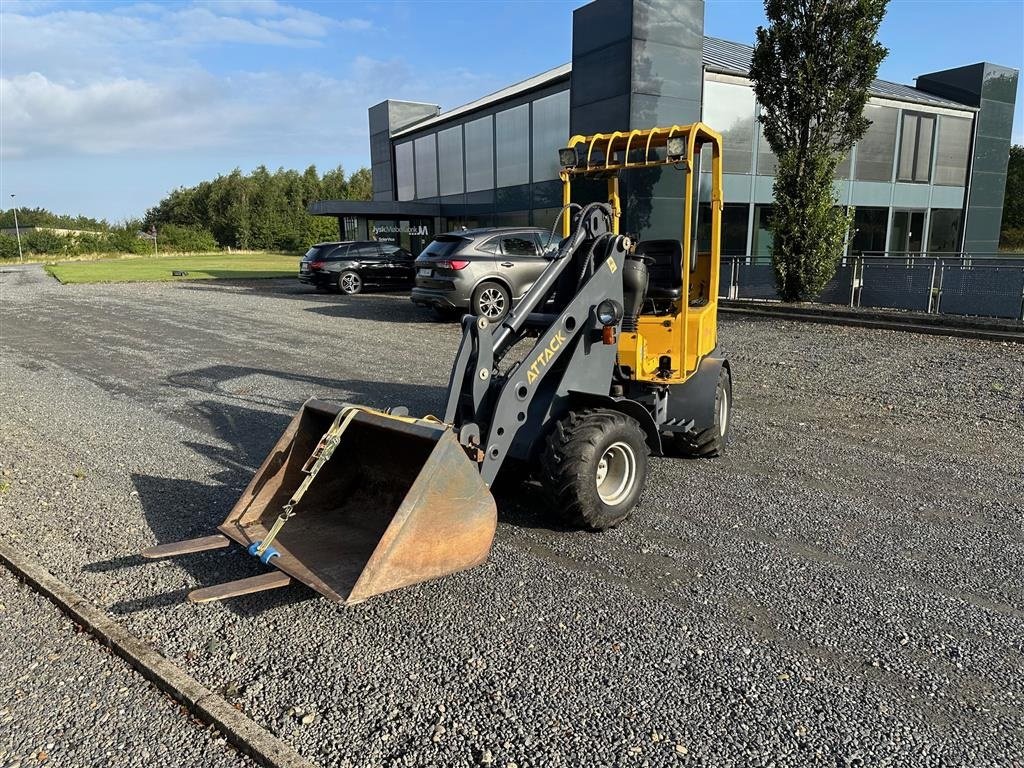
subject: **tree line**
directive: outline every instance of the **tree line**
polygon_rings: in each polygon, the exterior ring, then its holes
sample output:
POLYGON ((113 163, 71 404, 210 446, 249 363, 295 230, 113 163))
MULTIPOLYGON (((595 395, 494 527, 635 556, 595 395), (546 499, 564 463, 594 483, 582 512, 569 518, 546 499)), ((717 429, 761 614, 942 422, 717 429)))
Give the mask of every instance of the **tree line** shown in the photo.
MULTIPOLYGON (((153 253, 153 241, 139 234, 157 230, 157 247, 162 251, 200 252, 225 248, 298 252, 307 248, 312 243, 338 237, 336 218, 311 216, 306 211, 312 201, 326 199, 369 200, 372 195, 370 170, 362 168, 347 176, 342 166, 320 174, 314 165, 303 171, 280 169, 272 172, 262 165, 247 175, 238 169, 197 185, 173 190, 141 218, 115 224, 88 217, 57 214, 43 209, 18 208, 18 226, 29 229, 21 235, 23 252, 41 255, 105 253, 153 253), (79 230, 74 234, 60 234, 52 229, 79 230)), ((0 235, 0 258, 17 258, 18 248, 14 233, 0 235)), ((14 211, 9 209, 0 214, 0 228, 14 228, 14 211)))

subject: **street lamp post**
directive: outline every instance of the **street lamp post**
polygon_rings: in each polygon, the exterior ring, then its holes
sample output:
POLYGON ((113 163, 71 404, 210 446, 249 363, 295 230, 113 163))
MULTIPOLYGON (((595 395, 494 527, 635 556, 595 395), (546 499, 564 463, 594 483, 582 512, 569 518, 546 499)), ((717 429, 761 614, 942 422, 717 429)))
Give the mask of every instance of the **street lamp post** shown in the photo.
POLYGON ((15 199, 15 194, 11 194, 12 202, 12 208, 14 215, 16 235, 19 255, 19 263, 23 262, 22 247, 20 237, 20 233, 17 216, 17 211, 15 199))

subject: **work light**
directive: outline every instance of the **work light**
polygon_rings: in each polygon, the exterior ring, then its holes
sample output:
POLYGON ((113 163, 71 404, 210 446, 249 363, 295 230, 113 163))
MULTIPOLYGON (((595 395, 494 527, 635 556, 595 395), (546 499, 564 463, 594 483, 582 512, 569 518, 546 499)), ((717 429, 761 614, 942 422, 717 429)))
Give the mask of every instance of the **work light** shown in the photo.
POLYGON ((571 169, 576 167, 578 162, 577 150, 573 147, 568 148, 563 148, 558 151, 560 165, 562 169, 571 169))
POLYGON ((604 326, 614 326, 621 320, 623 311, 622 305, 617 301, 610 299, 605 299, 599 303, 596 309, 597 320, 604 326))
POLYGON ((686 143, 686 137, 682 136, 669 137, 666 143, 666 153, 668 161, 679 161, 685 159, 687 150, 686 143))

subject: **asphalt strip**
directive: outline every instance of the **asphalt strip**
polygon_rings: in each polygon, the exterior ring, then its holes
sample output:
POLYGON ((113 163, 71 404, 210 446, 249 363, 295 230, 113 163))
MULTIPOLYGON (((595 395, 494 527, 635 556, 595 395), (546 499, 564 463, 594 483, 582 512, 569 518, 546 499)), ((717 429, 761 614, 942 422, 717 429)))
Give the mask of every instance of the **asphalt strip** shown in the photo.
POLYGON ((4 542, 0 540, 0 561, 17 577, 59 607, 63 613, 114 652, 159 689, 189 709, 197 718, 218 729, 234 747, 267 768, 319 768, 316 764, 304 758, 290 746, 257 724, 223 698, 208 689, 156 651, 148 646, 73 591, 39 564, 15 551, 4 542))

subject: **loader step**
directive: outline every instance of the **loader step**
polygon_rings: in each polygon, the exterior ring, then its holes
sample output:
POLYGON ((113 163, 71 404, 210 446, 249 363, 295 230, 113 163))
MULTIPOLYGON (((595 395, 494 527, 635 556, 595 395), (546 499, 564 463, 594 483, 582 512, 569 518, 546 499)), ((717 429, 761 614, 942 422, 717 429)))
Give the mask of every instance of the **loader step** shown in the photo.
POLYGON ((152 559, 171 557, 227 547, 230 543, 230 539, 220 534, 213 535, 159 545, 145 549, 141 554, 143 558, 152 559))
POLYGON ((255 576, 195 590, 188 594, 188 601, 195 603, 205 603, 288 586, 292 581, 291 577, 277 570, 255 576))
POLYGON ((665 432, 674 433, 691 433, 694 429, 694 419, 679 419, 670 419, 660 425, 660 429, 665 432))

